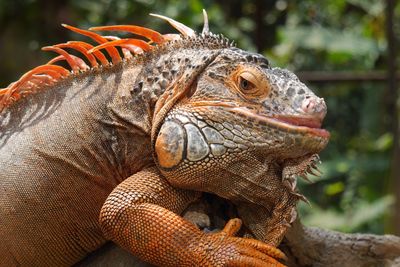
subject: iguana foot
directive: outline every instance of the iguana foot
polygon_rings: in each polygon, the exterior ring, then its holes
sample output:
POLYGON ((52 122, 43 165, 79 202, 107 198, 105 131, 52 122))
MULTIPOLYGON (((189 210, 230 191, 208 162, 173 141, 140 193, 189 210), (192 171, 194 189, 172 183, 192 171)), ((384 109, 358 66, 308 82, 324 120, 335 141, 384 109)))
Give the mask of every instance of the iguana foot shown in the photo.
POLYGON ((242 224, 241 220, 236 218, 229 221, 221 232, 217 233, 203 235, 198 242, 193 242, 190 247, 190 248, 196 256, 200 258, 199 266, 252 266, 257 267, 274 266, 285 267, 276 259, 286 259, 286 257, 279 249, 254 239, 235 237, 242 224))

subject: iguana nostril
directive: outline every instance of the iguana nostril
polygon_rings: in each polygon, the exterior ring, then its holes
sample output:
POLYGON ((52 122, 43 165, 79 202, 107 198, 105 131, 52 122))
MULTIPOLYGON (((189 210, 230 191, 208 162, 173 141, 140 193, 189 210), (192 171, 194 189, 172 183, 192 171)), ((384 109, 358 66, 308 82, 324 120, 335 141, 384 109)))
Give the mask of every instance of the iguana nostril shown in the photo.
POLYGON ((311 97, 307 98, 305 98, 302 103, 301 108, 304 113, 317 116, 322 119, 326 116, 327 108, 323 98, 311 97))

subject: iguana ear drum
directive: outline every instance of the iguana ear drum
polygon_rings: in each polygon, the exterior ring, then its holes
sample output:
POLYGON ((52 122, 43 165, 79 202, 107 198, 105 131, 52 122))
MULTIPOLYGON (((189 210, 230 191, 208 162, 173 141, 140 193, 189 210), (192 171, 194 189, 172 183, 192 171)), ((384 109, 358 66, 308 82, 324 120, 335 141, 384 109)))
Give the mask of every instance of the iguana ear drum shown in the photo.
POLYGON ((159 165, 164 168, 171 168, 176 166, 182 161, 183 157, 185 138, 185 132, 183 128, 177 123, 170 121, 166 121, 162 126, 158 135, 155 145, 155 150, 157 157, 159 165))

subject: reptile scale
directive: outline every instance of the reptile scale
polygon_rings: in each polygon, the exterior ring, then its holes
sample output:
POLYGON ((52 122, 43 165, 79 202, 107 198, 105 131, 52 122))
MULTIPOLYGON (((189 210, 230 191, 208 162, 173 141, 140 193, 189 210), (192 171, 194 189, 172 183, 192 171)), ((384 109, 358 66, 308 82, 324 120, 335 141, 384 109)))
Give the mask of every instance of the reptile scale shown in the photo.
POLYGON ((288 70, 272 67, 262 55, 244 51, 222 36, 209 32, 206 12, 203 31, 199 34, 182 24, 164 16, 153 15, 168 21, 180 34, 162 34, 144 27, 125 25, 95 27, 85 31, 65 24, 68 29, 92 39, 96 45, 76 40, 42 48, 59 54, 53 60, 24 74, 19 80, 0 90, 0 266, 70 266, 111 240, 144 261, 160 266, 283 266, 284 254, 276 248, 296 216, 296 202, 304 198, 296 188, 296 178, 316 169, 318 154, 327 144, 330 134, 320 126, 326 113, 326 104, 288 70), (229 200, 236 205, 240 219, 232 218, 219 233, 205 233, 179 215, 187 206, 201 196, 201 192, 208 192, 229 200), (97 32, 123 31, 141 36, 149 40, 100 36, 97 32), (247 227, 247 237, 235 236, 243 223, 247 227), (69 69, 53 64, 59 61, 67 61, 69 69), (72 49, 82 56, 71 55, 72 49))

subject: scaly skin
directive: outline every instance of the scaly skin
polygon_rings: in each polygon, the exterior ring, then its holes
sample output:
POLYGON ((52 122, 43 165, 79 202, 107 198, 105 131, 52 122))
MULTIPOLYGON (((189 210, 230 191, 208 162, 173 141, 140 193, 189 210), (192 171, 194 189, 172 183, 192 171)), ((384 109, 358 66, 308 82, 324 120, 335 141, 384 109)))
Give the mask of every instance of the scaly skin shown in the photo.
POLYGON ((106 237, 114 240, 121 246, 130 251, 134 251, 137 256, 144 260, 160 266, 250 266, 264 266, 268 263, 272 266, 284 266, 271 257, 284 258, 283 254, 274 248, 256 240, 233 237, 239 229, 241 224, 239 219, 231 220, 222 232, 215 234, 206 234, 200 231, 193 225, 178 215, 186 208, 188 204, 199 196, 197 192, 177 189, 170 186, 155 167, 151 167, 135 174, 124 181, 111 193, 101 211, 100 219, 106 237))
POLYGON ((231 46, 225 39, 206 32, 198 36, 178 24, 179 29, 188 36, 163 36, 145 32, 160 44, 142 55, 122 60, 111 47, 123 41, 105 43, 115 65, 104 65, 104 58, 99 58, 103 65, 89 70, 73 57, 63 54, 61 58, 68 59, 75 73, 44 64, 45 74, 29 73, 0 93, 0 187, 1 225, 0 266, 66 266, 74 264, 110 239, 145 261, 162 266, 283 266, 277 260, 285 257, 275 246, 280 242, 288 226, 295 218, 295 203, 302 197, 295 189, 295 176, 304 174, 313 166, 316 153, 323 149, 328 140, 327 132, 318 128, 327 110, 323 100, 317 97, 290 72, 271 67, 263 56, 246 52, 231 46), (242 225, 239 219, 232 219, 221 233, 205 234, 179 215, 189 204, 200 196, 200 192, 210 192, 235 202, 244 223, 257 240, 234 236, 242 225))
POLYGON ((329 134, 325 130, 317 129, 326 113, 326 107, 324 101, 316 96, 289 71, 270 67, 263 56, 229 48, 222 51, 199 77, 195 88, 189 88, 191 97, 184 97, 163 114, 156 114, 153 132, 153 140, 156 161, 161 171, 172 185, 192 190, 202 189, 228 199, 237 204, 240 216, 256 238, 275 246, 279 244, 288 226, 296 217, 295 205, 298 199, 306 199, 296 191, 295 177, 311 171, 317 159, 316 155, 327 143, 329 134), (244 78, 250 79, 253 88, 247 89, 240 88, 244 78), (161 126, 156 122, 163 120, 161 126), (154 134, 159 129, 158 137, 154 134), (221 101, 221 94, 225 98, 221 101))

